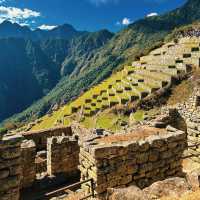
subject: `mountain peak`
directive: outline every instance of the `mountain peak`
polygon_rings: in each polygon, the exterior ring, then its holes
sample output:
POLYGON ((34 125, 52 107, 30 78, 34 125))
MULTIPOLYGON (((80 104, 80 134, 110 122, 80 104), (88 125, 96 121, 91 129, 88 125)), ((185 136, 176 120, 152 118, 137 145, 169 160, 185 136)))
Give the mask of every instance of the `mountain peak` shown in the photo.
POLYGON ((64 25, 60 25, 49 31, 53 32, 57 31, 64 32, 77 32, 77 31, 72 25, 68 24, 62 24, 64 25))
POLYGON ((5 20, 0 25, 0 38, 10 38, 8 37, 20 38, 31 39, 35 41, 38 40, 47 39, 51 38, 52 39, 59 39, 57 38, 64 39, 70 39, 74 37, 74 36, 78 36, 84 33, 76 30, 73 26, 69 24, 65 24, 58 26, 51 30, 45 30, 37 29, 33 31, 27 26, 21 26, 20 24, 9 22, 11 21, 5 20))
POLYGON ((16 27, 20 28, 21 26, 19 24, 10 22, 9 20, 7 20, 3 21, 0 25, 2 27, 10 27, 8 28, 12 27, 12 28, 16 27))
POLYGON ((61 27, 67 29, 71 29, 75 30, 75 28, 71 25, 66 23, 60 26, 61 27))
POLYGON ((6 20, 2 22, 1 25, 12 25, 13 23, 7 20, 6 20))

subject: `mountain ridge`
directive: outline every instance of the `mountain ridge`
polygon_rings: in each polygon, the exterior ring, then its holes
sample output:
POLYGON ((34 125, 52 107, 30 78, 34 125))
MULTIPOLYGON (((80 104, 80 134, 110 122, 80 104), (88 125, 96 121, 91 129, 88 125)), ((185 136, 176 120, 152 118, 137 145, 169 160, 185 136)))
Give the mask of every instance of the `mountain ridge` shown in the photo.
POLYGON ((30 39, 15 37, 17 38, 0 38, 0 47, 5 50, 0 55, 0 95, 1 99, 0 110, 0 121, 14 114, 22 111, 32 104, 32 103, 45 95, 55 86, 64 75, 69 76, 76 67, 76 65, 70 66, 69 64, 61 65, 67 57, 71 57, 74 51, 73 49, 79 49, 80 55, 84 56, 83 58, 88 57, 85 55, 89 55, 88 51, 92 51, 104 45, 112 34, 108 34, 105 38, 100 34, 94 35, 92 32, 81 36, 77 36, 70 40, 54 38, 52 39, 47 39, 39 41, 34 41, 30 39), (81 48, 81 44, 85 42, 85 38, 88 38, 88 49, 81 48), (65 69, 65 74, 60 73, 65 69), (24 97, 24 92, 28 95, 24 97), (96 42, 100 40, 103 42, 96 42))
POLYGON ((60 25, 50 30, 43 30, 38 28, 34 30, 32 30, 27 26, 22 26, 16 23, 13 23, 9 21, 5 21, 0 24, 0 38, 7 38, 11 37, 18 38, 30 39, 34 41, 42 40, 47 39, 65 39, 69 40, 75 37, 77 37, 88 33, 90 32, 84 31, 77 31, 72 25, 68 24, 66 24, 60 25))
POLYGON ((52 105, 63 101, 67 102, 76 97, 92 86, 98 83, 108 77, 114 71, 120 68, 124 64, 136 59, 141 55, 146 54, 153 48, 162 44, 166 36, 172 32, 175 28, 179 28, 180 26, 189 24, 194 22, 200 20, 200 14, 198 11, 200 8, 200 2, 196 0, 189 0, 181 7, 162 15, 143 19, 135 22, 123 30, 116 34, 104 45, 96 51, 93 54, 87 63, 79 63, 82 70, 73 76, 69 77, 67 76, 62 78, 60 82, 45 96, 22 113, 13 117, 13 121, 29 121, 38 118, 47 112, 52 105))

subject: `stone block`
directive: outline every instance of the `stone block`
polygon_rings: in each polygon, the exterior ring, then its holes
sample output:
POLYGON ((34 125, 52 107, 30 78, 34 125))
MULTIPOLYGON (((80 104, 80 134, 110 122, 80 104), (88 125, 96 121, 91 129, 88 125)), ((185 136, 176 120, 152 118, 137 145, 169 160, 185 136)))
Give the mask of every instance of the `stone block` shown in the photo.
POLYGON ((120 181, 120 185, 124 185, 128 184, 132 182, 132 175, 128 175, 123 177, 122 178, 120 181))
MULTIPOLYGON (((19 175, 22 173, 22 166, 20 165, 14 165, 16 166, 11 166, 9 169, 10 172, 8 173, 12 176, 19 175)), ((28 172, 30 169, 29 167, 29 169, 28 172)))
POLYGON ((134 166, 129 165, 128 167, 127 165, 127 171, 126 169, 127 174, 131 175, 132 173, 132 175, 138 172, 138 168, 139 169, 138 165, 132 165, 134 166))
POLYGON ((8 177, 9 175, 9 170, 0 170, 0 179, 4 179, 8 177))
POLYGON ((101 159, 109 156, 112 155, 116 157, 117 157, 119 149, 121 148, 117 146, 118 147, 114 146, 104 146, 106 145, 98 147, 93 148, 91 153, 95 159, 101 159))
POLYGON ((150 146, 149 142, 147 141, 139 141, 139 151, 141 152, 145 152, 149 150, 150 146))
POLYGON ((166 152, 162 152, 161 157, 163 159, 167 159, 173 156, 172 152, 170 151, 164 151, 166 152))
POLYGON ((151 171, 153 168, 153 164, 150 162, 143 164, 139 166, 139 173, 145 173, 151 171))
POLYGON ((154 162, 158 160, 159 158, 160 153, 158 151, 152 150, 149 152, 149 160, 150 162, 154 162))
POLYGON ((107 191, 108 186, 107 183, 103 183, 105 184, 98 185, 95 189, 96 193, 100 194, 107 191))
POLYGON ((13 177, 4 178, 6 179, 1 179, 0 182, 1 187, 0 188, 0 192, 8 191, 8 190, 12 188, 16 188, 19 187, 20 183, 20 179, 19 176, 11 176, 13 177))
POLYGON ((137 152, 138 151, 140 147, 139 148, 139 143, 137 142, 133 142, 129 144, 128 147, 128 151, 135 152, 137 152))
POLYGON ((8 148, 1 152, 1 157, 4 159, 8 159, 6 160, 11 159, 12 159, 20 157, 21 153, 21 151, 20 147, 16 147, 14 148, 8 148))
POLYGON ((147 152, 143 153, 138 153, 136 156, 136 160, 138 164, 146 163, 148 161, 149 157, 149 153, 147 152))

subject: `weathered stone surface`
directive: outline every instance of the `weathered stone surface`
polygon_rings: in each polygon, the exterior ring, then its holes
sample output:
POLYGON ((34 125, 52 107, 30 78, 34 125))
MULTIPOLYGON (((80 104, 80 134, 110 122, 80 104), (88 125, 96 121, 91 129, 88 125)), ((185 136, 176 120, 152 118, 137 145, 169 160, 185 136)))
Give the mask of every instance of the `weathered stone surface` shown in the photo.
POLYGON ((35 142, 37 149, 42 150, 40 149, 45 149, 47 146, 47 139, 54 136, 61 136, 63 135, 68 136, 72 136, 73 132, 71 127, 61 126, 63 127, 57 127, 49 129, 38 131, 33 131, 20 133, 25 137, 25 139, 29 140, 33 140, 35 142))
POLYGON ((138 142, 136 141, 131 143, 128 145, 128 150, 131 151, 135 152, 139 150, 139 146, 140 147, 138 142))
POLYGON ((159 158, 159 152, 154 150, 153 150, 149 152, 149 160, 150 162, 154 162, 158 160, 159 158))
POLYGON ((182 178, 171 178, 169 179, 168 179, 154 183, 149 187, 144 189, 143 191, 146 193, 149 199, 159 199, 163 197, 179 198, 182 194, 189 191, 190 189, 190 188, 186 180, 182 178))
POLYGON ((1 179, 0 182, 1 187, 0 188, 0 192, 5 191, 9 191, 9 189, 19 187, 20 183, 20 179, 19 176, 11 176, 13 177, 9 177, 5 179, 1 179))
POLYGON ((142 164, 147 162, 149 158, 149 153, 147 152, 143 153, 138 153, 136 156, 137 162, 138 164, 142 164))
POLYGON ((21 147, 14 147, 16 148, 11 148, 5 149, 5 150, 1 152, 1 157, 4 159, 9 159, 7 160, 12 159, 19 157, 21 155, 20 148, 21 147))
POLYGON ((188 182, 194 191, 198 190, 200 187, 200 169, 196 169, 198 170, 195 170, 189 173, 187 173, 187 177, 186 177, 188 182))
MULTIPOLYGON (((36 178, 36 167, 35 163, 36 151, 36 146, 34 141, 32 140, 24 140, 21 145, 21 168, 22 174, 21 187, 24 188, 31 187, 33 184, 36 178)), ((16 170, 20 170, 21 169, 17 169, 14 171, 13 169, 13 173, 16 173, 18 172, 16 170)))
POLYGON ((79 157, 80 163, 79 168, 81 172, 81 176, 82 180, 93 178, 95 182, 96 189, 95 190, 98 195, 106 193, 107 187, 112 187, 116 188, 134 184, 142 188, 148 186, 154 182, 176 175, 181 174, 182 170, 181 165, 181 156, 185 148, 184 144, 186 141, 185 133, 176 129, 175 133, 171 131, 162 135, 150 136, 143 140, 140 140, 117 143, 113 143, 105 144, 92 141, 87 143, 87 149, 84 144, 81 148, 79 157))
POLYGON ((0 139, 0 149, 3 148, 5 149, 7 147, 12 147, 10 148, 18 147, 22 144, 21 143, 23 137, 19 134, 17 135, 4 135, 4 137, 0 139))
POLYGON ((139 147, 140 145, 139 151, 142 152, 146 152, 148 149, 149 151, 150 145, 148 142, 149 141, 139 141, 139 147))
MULTIPOLYGON (((60 173, 64 173, 66 176, 71 177, 69 176, 74 176, 74 174, 78 173, 79 157, 79 153, 80 149, 79 148, 78 141, 71 137, 63 136, 57 136, 59 137, 48 138, 47 143, 47 173, 52 176, 60 173)), ((82 169, 89 166, 91 165, 86 162, 83 163, 82 169)), ((84 160, 84 157, 89 153, 84 153, 83 156, 82 160, 84 160)), ((92 171, 90 171, 90 175, 94 178, 96 177, 92 175, 92 171)))
POLYGON ((9 170, 0 170, 0 179, 4 179, 8 177, 9 175, 9 170))
POLYGON ((22 137, 19 135, 4 135, 4 136, 0 138, 0 199, 4 200, 19 200, 20 198, 20 192, 21 168, 20 169, 21 162, 21 151, 20 144, 21 146, 22 137))
POLYGON ((122 189, 109 189, 108 194, 109 198, 107 199, 112 200, 149 200, 146 194, 139 188, 135 186, 130 186, 130 187, 122 189))

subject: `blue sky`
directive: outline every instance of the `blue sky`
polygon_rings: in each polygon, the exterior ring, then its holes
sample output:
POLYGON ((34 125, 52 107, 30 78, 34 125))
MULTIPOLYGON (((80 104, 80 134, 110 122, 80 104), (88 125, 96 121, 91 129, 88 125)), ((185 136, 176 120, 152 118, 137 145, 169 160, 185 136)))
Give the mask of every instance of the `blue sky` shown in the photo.
POLYGON ((144 17, 150 14, 154 15, 157 14, 161 14, 178 7, 184 4, 187 0, 0 0, 0 22, 6 19, 13 22, 17 22, 23 25, 28 25, 33 28, 40 27, 44 29, 50 29, 58 25, 66 23, 72 24, 75 28, 79 30, 83 30, 94 31, 106 28, 112 31, 117 31, 132 22, 136 20, 144 17))

